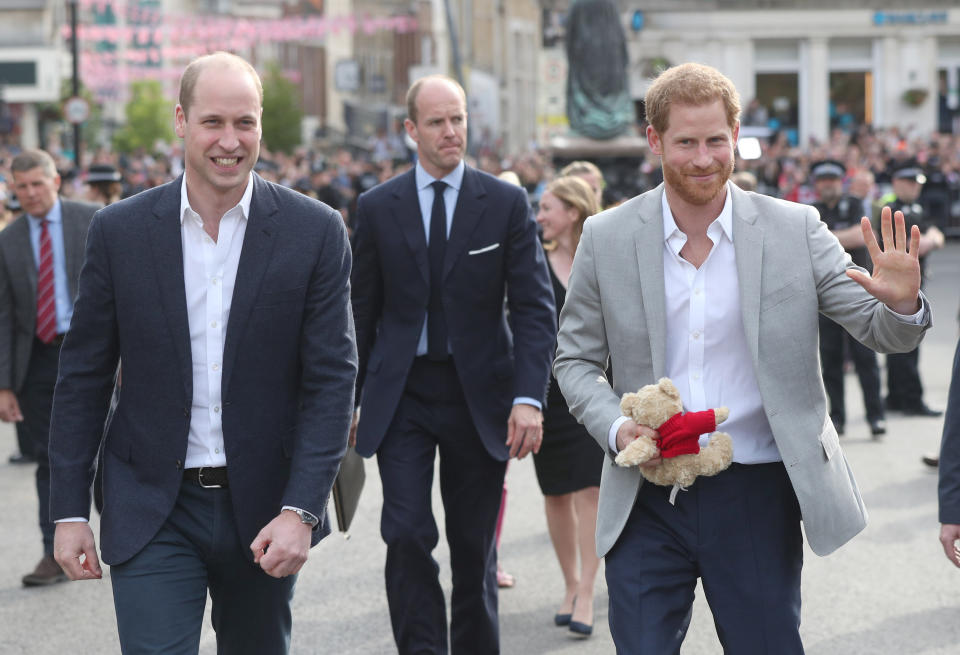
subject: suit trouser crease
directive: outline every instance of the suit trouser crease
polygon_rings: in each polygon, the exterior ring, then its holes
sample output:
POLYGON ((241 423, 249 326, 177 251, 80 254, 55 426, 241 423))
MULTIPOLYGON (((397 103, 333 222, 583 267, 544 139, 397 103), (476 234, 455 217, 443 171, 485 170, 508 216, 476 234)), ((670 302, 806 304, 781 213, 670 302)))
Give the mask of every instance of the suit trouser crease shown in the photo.
POLYGON ((35 338, 24 383, 17 398, 24 420, 16 424, 18 439, 31 445, 28 454, 35 456, 37 468, 35 477, 38 500, 38 519, 45 554, 52 555, 55 526, 50 519, 50 495, 49 432, 54 390, 57 376, 59 345, 46 345, 35 338))
POLYGON ((247 546, 240 542, 228 489, 204 489, 195 483, 184 481, 181 486, 174 509, 159 531, 143 549, 127 562, 110 567, 121 646, 124 654, 196 654, 199 646, 206 596, 209 589, 212 602, 211 621, 217 636, 218 654, 286 653, 289 648, 292 618, 290 607, 297 576, 277 579, 270 577, 249 559, 247 546))
POLYGON ((431 554, 439 540, 438 528, 432 512, 431 493, 436 455, 439 450, 440 491, 444 508, 453 584, 449 641, 453 653, 499 653, 495 534, 506 464, 490 457, 476 431, 452 363, 425 362, 421 357, 415 362, 395 416, 377 454, 384 495, 380 532, 387 545, 385 576, 387 595, 394 635, 400 653, 448 653, 445 602, 439 578, 439 566, 431 554))

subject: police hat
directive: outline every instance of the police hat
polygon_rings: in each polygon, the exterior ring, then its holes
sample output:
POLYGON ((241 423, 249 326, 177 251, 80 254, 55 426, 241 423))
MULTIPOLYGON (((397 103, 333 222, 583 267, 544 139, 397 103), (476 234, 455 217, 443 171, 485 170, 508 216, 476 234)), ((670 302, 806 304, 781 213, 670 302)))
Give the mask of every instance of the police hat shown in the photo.
POLYGON ((892 175, 892 179, 909 179, 921 184, 925 183, 926 179, 922 168, 916 160, 910 159, 897 164, 893 170, 892 175))
POLYGON ((85 179, 87 183, 104 182, 117 182, 122 179, 122 175, 110 164, 94 164, 89 167, 85 179))
POLYGON ((811 177, 815 180, 827 178, 843 178, 845 175, 845 167, 841 162, 834 160, 822 160, 814 163, 811 167, 811 177))

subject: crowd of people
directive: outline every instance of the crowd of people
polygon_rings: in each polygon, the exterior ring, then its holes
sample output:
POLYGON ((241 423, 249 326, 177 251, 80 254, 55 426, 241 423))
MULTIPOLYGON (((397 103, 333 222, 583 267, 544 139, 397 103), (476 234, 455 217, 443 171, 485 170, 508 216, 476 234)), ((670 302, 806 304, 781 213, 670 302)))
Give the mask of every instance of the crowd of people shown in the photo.
MULTIPOLYGON (((220 648, 231 653, 288 651, 294 582, 312 547, 330 531, 324 507, 347 448, 378 460, 387 609, 399 653, 500 652, 497 587, 516 584, 497 566, 507 461, 532 455, 564 589, 552 621, 580 639, 592 635, 595 580, 605 560, 611 634, 620 653, 678 652, 689 623, 695 585, 701 578, 724 649, 745 653, 761 641, 779 653, 800 653, 801 516, 812 550, 826 556, 864 528, 867 514, 838 441, 846 426, 841 377, 849 353, 861 380, 871 433, 885 433, 885 411, 939 417, 923 400, 916 353, 932 314, 921 287, 924 256, 942 246, 960 176, 960 148, 952 136, 904 140, 895 130, 843 132, 801 151, 774 137, 757 160, 736 158, 740 101, 731 81, 709 66, 685 64, 664 71, 646 93, 648 155, 637 166, 649 191, 631 199, 617 197, 597 165, 580 160, 555 172, 545 152, 467 157, 467 97, 458 82, 443 76, 424 77, 409 88, 404 129, 414 147, 277 153, 260 147, 262 90, 257 72, 240 57, 219 53, 198 58, 184 71, 174 120, 179 141, 160 152, 119 155, 101 149, 78 174, 58 152, 0 150, 6 228, 0 231, 0 350, 0 420, 16 423, 20 448, 11 462, 36 462, 43 558, 22 580, 25 587, 102 578, 101 558, 110 565, 120 641, 125 651, 196 653, 207 592, 220 648), (620 396, 666 376, 674 381, 687 411, 729 406, 734 453, 731 467, 682 489, 642 482, 660 456, 638 467, 615 467, 614 456, 639 436, 660 439, 660 433, 621 414, 620 396), (434 550, 440 538, 430 499, 437 457, 453 581, 449 620, 434 550), (99 543, 88 526, 93 486, 102 516, 99 543), (888 353, 888 393, 882 399, 876 351, 888 353)), ((960 446, 944 444, 941 491, 944 550, 958 567, 956 497, 960 446)), ((678 434, 670 452, 697 453, 701 434, 678 434)), ((947 435, 959 412, 952 391, 947 435)))

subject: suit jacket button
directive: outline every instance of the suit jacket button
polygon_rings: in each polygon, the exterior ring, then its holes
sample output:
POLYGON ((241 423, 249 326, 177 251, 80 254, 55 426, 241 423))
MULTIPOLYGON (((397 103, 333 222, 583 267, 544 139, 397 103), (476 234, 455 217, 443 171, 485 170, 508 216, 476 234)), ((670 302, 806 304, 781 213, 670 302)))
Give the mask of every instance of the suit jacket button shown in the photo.
POLYGON ((177 470, 181 470, 183 465, 181 460, 177 459, 176 462, 176 466, 177 470))
POLYGON ((183 411, 184 411, 184 416, 189 417, 190 413, 190 409, 187 407, 185 407, 183 411))

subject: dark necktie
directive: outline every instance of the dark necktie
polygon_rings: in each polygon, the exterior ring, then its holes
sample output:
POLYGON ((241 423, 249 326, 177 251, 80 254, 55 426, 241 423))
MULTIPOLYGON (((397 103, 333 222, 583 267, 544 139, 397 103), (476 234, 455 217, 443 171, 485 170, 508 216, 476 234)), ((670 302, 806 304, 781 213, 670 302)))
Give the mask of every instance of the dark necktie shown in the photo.
POLYGON ((52 342, 57 335, 52 243, 48 227, 49 221, 42 219, 39 246, 40 259, 38 267, 37 284, 37 312, 36 335, 41 342, 48 344, 52 342))
POLYGON ((443 311, 442 288, 443 265, 446 246, 446 212, 444 198, 444 191, 447 186, 445 182, 439 180, 432 183, 434 194, 431 216, 428 251, 430 276, 430 292, 428 308, 427 325, 428 358, 433 361, 445 361, 448 357, 446 324, 443 311))

